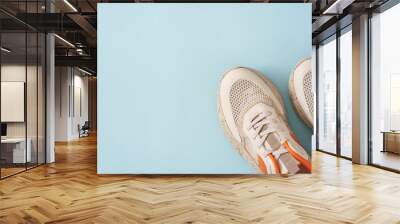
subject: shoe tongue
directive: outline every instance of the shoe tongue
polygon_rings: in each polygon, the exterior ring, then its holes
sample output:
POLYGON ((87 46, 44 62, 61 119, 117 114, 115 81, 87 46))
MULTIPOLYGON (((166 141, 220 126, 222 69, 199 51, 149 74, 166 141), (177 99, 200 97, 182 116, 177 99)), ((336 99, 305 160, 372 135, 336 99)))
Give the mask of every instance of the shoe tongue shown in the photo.
POLYGON ((264 143, 266 147, 270 146, 272 150, 277 150, 281 147, 281 143, 279 137, 279 135, 277 133, 273 132, 269 134, 266 139, 266 142, 264 143))

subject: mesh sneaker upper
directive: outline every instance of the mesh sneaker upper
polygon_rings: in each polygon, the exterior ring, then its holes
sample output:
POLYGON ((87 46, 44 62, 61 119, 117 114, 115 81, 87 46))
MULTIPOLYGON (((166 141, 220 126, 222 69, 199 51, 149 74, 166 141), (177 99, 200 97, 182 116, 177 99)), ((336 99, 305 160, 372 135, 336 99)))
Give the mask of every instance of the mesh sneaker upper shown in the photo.
MULTIPOLYGON (((275 85, 262 74, 247 68, 240 67, 231 70, 225 74, 221 80, 220 85, 218 99, 218 111, 222 126, 230 141, 241 154, 246 159, 259 169, 263 173, 297 173, 299 170, 300 161, 293 156, 292 152, 300 157, 308 163, 308 156, 302 147, 295 144, 285 115, 285 111, 283 99, 275 85), (286 147, 286 145, 290 146, 291 153, 286 147)), ((301 80, 300 86, 311 84, 311 76, 308 82, 301 80)), ((303 93, 304 105, 307 104, 303 93)))
POLYGON ((303 89, 307 105, 312 116, 313 118, 314 107, 312 85, 312 75, 310 70, 304 77, 303 82, 303 89))
POLYGON ((255 83, 247 80, 239 79, 233 84, 229 94, 229 100, 231 104, 233 116, 236 124, 242 113, 247 111, 251 107, 256 104, 261 102, 271 106, 273 105, 273 101, 267 95, 263 93, 262 89, 258 87, 255 83))
POLYGON ((293 71, 289 80, 289 94, 295 110, 300 117, 305 123, 308 126, 312 128, 313 127, 314 107, 314 97, 312 81, 311 63, 311 59, 305 59, 298 63, 293 71))

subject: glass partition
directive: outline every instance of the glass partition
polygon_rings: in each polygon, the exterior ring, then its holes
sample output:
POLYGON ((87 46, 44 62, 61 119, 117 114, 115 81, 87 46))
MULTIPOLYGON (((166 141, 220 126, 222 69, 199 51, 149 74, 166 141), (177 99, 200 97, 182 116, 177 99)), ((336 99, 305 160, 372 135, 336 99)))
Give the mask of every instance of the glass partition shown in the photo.
POLYGON ((26 62, 27 58, 26 37, 26 32, 2 33, 1 38, 2 55, 1 58, 1 104, 0 108, 1 114, 1 126, 2 132, 0 148, 1 152, 2 169, 1 172, 2 177, 6 177, 25 170, 26 168, 26 163, 31 161, 31 150, 27 150, 26 137, 26 94, 27 67, 26 62))
POLYGON ((37 95, 38 93, 37 100, 38 103, 37 108, 37 126, 38 130, 37 137, 37 143, 38 151, 37 149, 38 156, 37 161, 39 165, 45 163, 46 156, 45 153, 45 124, 46 104, 45 103, 46 95, 45 97, 46 92, 45 90, 46 86, 45 82, 46 80, 45 76, 46 54, 45 49, 46 41, 44 33, 38 33, 38 63, 37 67, 38 71, 37 82, 37 95))
POLYGON ((38 50, 37 48, 38 36, 36 32, 27 32, 27 79, 26 83, 27 89, 26 108, 27 118, 27 150, 31 158, 30 159, 27 164, 28 169, 37 165, 38 155, 37 151, 38 149, 38 143, 37 139, 38 129, 38 99, 38 90, 37 86, 38 82, 38 50))
MULTIPOLYGON (((0 177, 1 179, 37 166, 37 165, 45 163, 45 79, 45 64, 46 56, 45 47, 46 43, 45 34, 7 14, 0 12, 0 45, 1 49, 0 60, 0 83, 0 113, 1 133, 0 156, 0 177)), ((5 2, 1 1, 0 6, 16 10, 15 13, 44 13, 44 1, 11 1, 5 2)))

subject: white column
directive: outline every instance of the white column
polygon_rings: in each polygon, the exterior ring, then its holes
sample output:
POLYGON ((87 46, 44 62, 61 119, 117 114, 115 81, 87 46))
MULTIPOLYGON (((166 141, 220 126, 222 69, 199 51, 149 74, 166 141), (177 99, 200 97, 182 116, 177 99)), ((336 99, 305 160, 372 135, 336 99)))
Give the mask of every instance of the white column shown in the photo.
MULTIPOLYGON (((55 45, 54 34, 50 33, 46 35, 46 97, 46 163, 51 163, 55 162, 55 146, 54 142, 55 128, 55 45)), ((54 6, 51 1, 46 1, 46 12, 54 12, 54 6)))
POLYGON ((47 87, 46 94, 47 105, 46 112, 47 117, 46 118, 46 163, 51 163, 55 161, 55 147, 54 143, 55 125, 55 49, 54 34, 47 34, 46 38, 47 42, 46 43, 47 47, 46 58, 47 56, 46 87, 47 87))
POLYGON ((361 16, 353 20, 352 29, 352 68, 353 70, 352 91, 353 97, 352 104, 352 159, 354 163, 363 164, 368 164, 368 15, 361 15, 361 16))

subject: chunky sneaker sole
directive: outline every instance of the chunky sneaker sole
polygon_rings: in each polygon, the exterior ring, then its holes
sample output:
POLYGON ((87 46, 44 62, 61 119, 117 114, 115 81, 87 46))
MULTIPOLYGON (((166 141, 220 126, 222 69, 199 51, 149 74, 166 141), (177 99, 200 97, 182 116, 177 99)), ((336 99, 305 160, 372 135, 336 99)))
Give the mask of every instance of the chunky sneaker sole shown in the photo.
POLYGON ((289 82, 289 93, 291 101, 294 106, 295 110, 303 121, 305 122, 305 124, 311 128, 313 128, 314 118, 313 120, 314 108, 314 97, 312 84, 311 61, 312 60, 308 58, 301 61, 297 64, 290 77, 289 82))
POLYGON ((225 73, 220 83, 217 102, 218 113, 220 122, 226 135, 232 144, 246 160, 250 162, 260 173, 269 174, 292 174, 302 172, 311 172, 311 166, 308 155, 296 139, 294 135, 288 127, 283 98, 273 83, 259 72, 252 69, 242 67, 238 67, 225 73))

